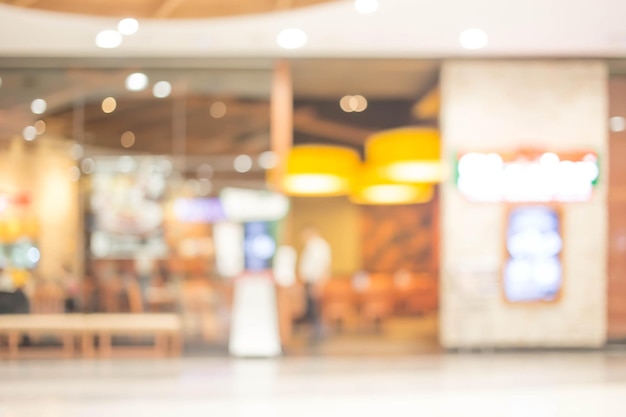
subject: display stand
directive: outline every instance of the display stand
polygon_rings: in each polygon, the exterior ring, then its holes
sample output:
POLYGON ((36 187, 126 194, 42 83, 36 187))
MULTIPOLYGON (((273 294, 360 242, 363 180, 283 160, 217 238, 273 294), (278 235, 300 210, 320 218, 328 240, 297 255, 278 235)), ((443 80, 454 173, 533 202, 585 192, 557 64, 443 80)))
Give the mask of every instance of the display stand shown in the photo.
POLYGON ((275 286, 270 273, 249 272, 237 279, 234 286, 234 296, 232 314, 232 321, 229 344, 229 350, 231 355, 239 357, 275 357, 281 355, 281 343, 280 339, 275 286))

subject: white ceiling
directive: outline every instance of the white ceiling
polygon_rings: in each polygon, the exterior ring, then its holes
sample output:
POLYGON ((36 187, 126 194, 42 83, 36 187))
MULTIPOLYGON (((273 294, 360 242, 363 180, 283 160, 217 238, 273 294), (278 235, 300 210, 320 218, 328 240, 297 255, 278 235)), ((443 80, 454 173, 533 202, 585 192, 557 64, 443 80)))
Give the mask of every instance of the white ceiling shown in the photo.
POLYGON ((371 15, 361 15, 355 11, 352 0, 281 13, 207 20, 181 21, 143 21, 139 33, 127 38, 119 49, 105 50, 95 48, 94 39, 99 30, 115 28, 116 20, 40 12, 4 6, 0 6, 0 56, 127 57, 272 57, 283 56, 306 57, 400 57, 411 58, 481 56, 621 57, 626 55, 626 0, 381 0, 379 11, 371 15), (276 34, 286 27, 300 27, 308 33, 309 41, 304 48, 294 51, 283 51, 275 43, 276 34), (465 51, 457 44, 460 31, 472 27, 481 28, 489 34, 488 48, 478 51, 465 51))

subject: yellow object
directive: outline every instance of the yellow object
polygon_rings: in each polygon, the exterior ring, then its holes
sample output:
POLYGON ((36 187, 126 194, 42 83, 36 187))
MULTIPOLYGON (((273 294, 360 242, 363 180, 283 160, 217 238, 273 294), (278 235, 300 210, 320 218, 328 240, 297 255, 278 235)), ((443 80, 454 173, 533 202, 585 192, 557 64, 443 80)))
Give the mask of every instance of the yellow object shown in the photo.
POLYGON ((29 280, 30 276, 30 274, 27 270, 19 269, 14 269, 10 271, 10 272, 14 287, 16 288, 20 288, 26 285, 29 280))
POLYGON ((370 205, 389 205, 426 203, 432 200, 434 193, 433 184, 403 183, 396 182, 380 175, 380 171, 376 167, 370 166, 363 166, 360 177, 355 182, 350 198, 354 203, 370 205))
POLYGON ((414 128, 401 128, 377 133, 368 139, 365 150, 367 162, 378 170, 380 175, 397 182, 426 183, 436 183, 441 181, 442 175, 440 137, 438 131, 434 129, 414 128))
POLYGON ((320 145, 304 145, 292 148, 287 158, 286 172, 281 182, 283 193, 294 196, 335 196, 348 194, 360 162, 359 156, 355 151, 345 148, 320 145))

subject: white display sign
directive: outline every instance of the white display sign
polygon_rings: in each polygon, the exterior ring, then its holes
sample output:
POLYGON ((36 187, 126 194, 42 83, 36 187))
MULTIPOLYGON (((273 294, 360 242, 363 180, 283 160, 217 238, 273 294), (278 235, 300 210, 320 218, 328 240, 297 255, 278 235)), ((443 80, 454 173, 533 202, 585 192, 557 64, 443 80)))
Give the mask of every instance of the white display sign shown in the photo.
POLYGON ((555 153, 545 153, 535 160, 521 159, 505 162, 499 153, 467 153, 458 160, 458 175, 457 184, 460 191, 468 200, 478 202, 582 202, 587 201, 592 197, 594 184, 600 174, 596 155, 589 153, 579 161, 563 160, 555 153))
POLYGON ((229 221, 238 222, 269 221, 274 221, 284 218, 288 212, 289 208, 289 202, 288 198, 280 194, 267 191, 240 189, 236 188, 226 188, 220 193, 220 197, 225 215, 229 221))

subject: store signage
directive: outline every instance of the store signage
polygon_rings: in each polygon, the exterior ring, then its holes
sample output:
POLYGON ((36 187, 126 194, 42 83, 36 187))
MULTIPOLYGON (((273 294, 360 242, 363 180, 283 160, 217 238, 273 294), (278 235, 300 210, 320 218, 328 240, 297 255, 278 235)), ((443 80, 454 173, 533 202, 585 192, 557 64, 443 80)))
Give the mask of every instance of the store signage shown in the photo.
POLYGON ((507 253, 507 258, 504 270, 504 291, 506 298, 509 302, 532 302, 539 301, 548 302, 556 299, 561 289, 562 281, 562 274, 561 255, 563 243, 560 231, 560 223, 558 214, 552 207, 544 206, 524 206, 513 208, 509 215, 506 241, 507 253))
POLYGON ((470 201, 479 202, 581 202, 590 200, 593 194, 593 189, 599 178, 599 167, 597 155, 593 152, 575 152, 559 154, 551 152, 520 151, 512 154, 490 152, 486 153, 471 152, 459 155, 457 166, 457 185, 461 193, 470 201))
POLYGON ((176 220, 177 220, 183 223, 214 223, 226 220, 226 216, 222 205, 219 199, 215 198, 179 198, 174 201, 174 213, 176 220))
POLYGON ((289 209, 289 202, 288 198, 280 194, 267 191, 235 188, 225 188, 220 194, 220 198, 226 216, 229 221, 240 222, 271 221, 279 220, 286 216, 289 209))

